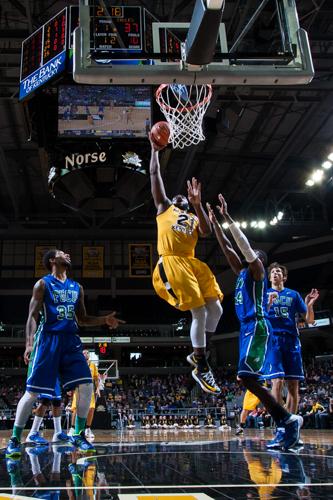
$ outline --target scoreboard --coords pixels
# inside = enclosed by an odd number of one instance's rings
[[[19,95],[20,99],[26,97],[42,85],[55,76],[59,74],[65,69],[67,41],[67,26],[68,10],[66,7],[36,31],[22,43],[21,67],[20,76],[20,91]]]
[[[91,49],[95,51],[113,51],[134,52],[142,50],[142,22],[141,7],[117,6],[107,6],[108,2],[103,2],[103,6],[99,5],[90,5],[90,31]]]

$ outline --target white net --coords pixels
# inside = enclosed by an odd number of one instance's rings
[[[211,99],[212,93],[212,86],[208,84],[187,86],[180,84],[161,84],[156,93],[156,100],[159,105],[161,110],[170,126],[170,133],[169,142],[175,148],[183,148],[191,145],[195,145],[205,139],[202,127],[203,118]]]

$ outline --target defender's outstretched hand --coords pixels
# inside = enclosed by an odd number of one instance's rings
[[[222,216],[226,217],[229,216],[227,205],[227,203],[225,199],[221,193],[218,196],[219,202],[220,200],[220,205],[217,205],[217,207]]]
[[[106,316],[105,318],[105,322],[109,327],[109,329],[113,329],[117,328],[120,324],[123,324],[127,322],[115,317],[116,313],[114,310],[113,312]]]
[[[210,204],[207,201],[206,206],[210,222],[214,225],[219,223],[218,222],[216,216]]]
[[[187,180],[188,198],[189,202],[194,206],[197,206],[201,204],[201,183],[197,181],[197,179],[193,177],[191,181]]]

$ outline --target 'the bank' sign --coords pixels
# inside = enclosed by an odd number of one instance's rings
[[[47,63],[26,78],[20,82],[20,89],[19,98],[22,99],[50,80],[50,79],[59,74],[65,69],[66,54],[66,50],[65,50],[59,54],[52,59]]]

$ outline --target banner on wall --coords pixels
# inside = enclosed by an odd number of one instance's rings
[[[49,250],[55,247],[47,246],[35,246],[35,268],[34,277],[39,278],[47,274],[48,274],[48,272],[44,266],[43,261],[43,257],[45,253]]]
[[[152,244],[129,244],[129,277],[151,277],[152,273]]]
[[[83,248],[83,255],[82,278],[104,278],[104,246],[87,246]]]

